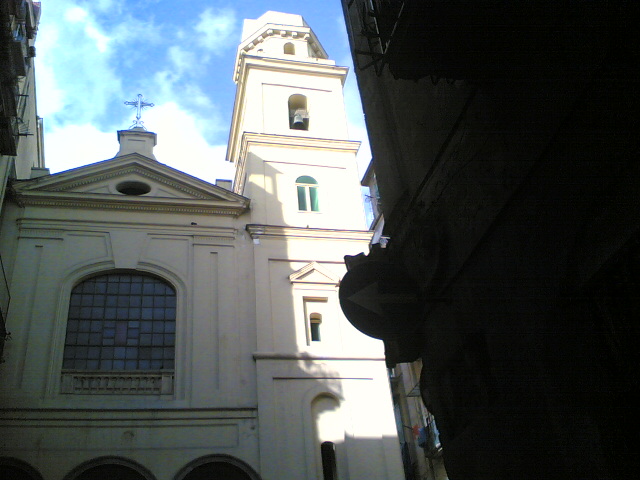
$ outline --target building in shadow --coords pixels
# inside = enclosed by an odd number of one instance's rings
[[[29,0],[8,0],[0,3],[0,210],[5,197],[7,184],[10,178],[27,178],[45,173],[44,166],[44,155],[42,147],[42,119],[37,116],[35,92],[35,73],[33,67],[33,59],[36,54],[35,42],[40,15],[40,3]],[[2,354],[7,331],[5,326],[11,295],[2,260],[0,255],[0,359]]]
[[[421,393],[424,403],[437,419],[446,468],[451,479],[561,478],[631,478],[638,468],[638,435],[626,427],[637,401],[639,290],[638,128],[639,84],[634,71],[638,62],[637,5],[624,2],[425,2],[414,0],[342,0],[371,144],[384,228],[385,248],[375,247],[367,257],[347,258],[350,270],[342,282],[343,306],[354,326],[384,341],[388,366],[422,359]],[[369,292],[368,303],[361,300],[360,291]]]

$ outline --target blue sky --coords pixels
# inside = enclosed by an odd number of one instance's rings
[[[212,182],[217,178],[233,178],[233,166],[224,160],[235,91],[232,75],[237,46],[240,41],[243,18],[257,18],[269,10],[300,14],[315,32],[331,59],[352,69],[340,0],[245,0],[233,2],[222,0],[42,0],[42,14],[37,40],[37,79],[38,113],[45,121],[45,162],[53,173],[113,157],[118,149],[116,131],[131,127],[136,112],[124,105],[124,101],[134,100],[139,92],[156,105],[142,114],[145,126],[159,135],[155,154],[160,162]],[[358,159],[361,176],[371,158],[354,73],[350,73],[345,89],[345,95],[351,139],[364,141]]]

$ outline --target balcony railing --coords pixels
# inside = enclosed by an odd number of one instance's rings
[[[83,371],[63,371],[61,377],[61,386],[60,393],[65,394],[71,394],[142,395],[164,395],[173,393],[174,371],[152,372],[125,372]]]
[[[361,29],[359,33],[367,39],[367,48],[356,50],[357,54],[370,57],[369,61],[362,63],[358,66],[362,69],[373,67],[378,75],[380,75],[385,63],[385,57],[387,49],[397,26],[398,19],[402,13],[405,2],[404,0],[365,0],[360,3],[356,2],[349,2],[349,8],[358,8],[359,22]]]

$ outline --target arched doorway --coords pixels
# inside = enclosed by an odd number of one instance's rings
[[[121,465],[99,465],[88,469],[78,476],[77,476],[75,480],[146,480],[144,476],[129,467]]]
[[[16,459],[0,457],[0,480],[42,480],[42,477],[37,470],[26,463]]]
[[[175,480],[260,480],[258,474],[247,464],[233,457],[224,455],[210,455],[212,456],[203,457],[194,461],[189,464],[178,473]]]
[[[140,465],[127,459],[116,457],[104,457],[83,463],[74,469],[66,476],[64,480],[156,480],[150,472]]]

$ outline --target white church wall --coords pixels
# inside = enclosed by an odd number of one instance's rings
[[[359,241],[321,239],[280,239],[260,238],[260,244],[255,246],[256,298],[256,316],[259,352],[285,352],[290,353],[311,351],[337,354],[362,356],[383,355],[383,348],[380,342],[359,332],[346,320],[339,306],[337,296],[337,284],[346,270],[342,259],[343,255],[354,255],[367,249],[367,236]],[[305,299],[320,298],[326,299],[325,312],[330,315],[323,323],[322,330],[326,329],[327,341],[308,342],[306,329],[308,324],[305,314]],[[324,269],[334,275],[335,281],[319,278],[315,281],[292,283],[289,276],[314,260]]]
[[[171,395],[141,400],[106,397],[92,402],[107,406],[136,403],[156,403],[167,406],[173,402],[210,406],[247,406],[255,404],[255,393],[247,380],[254,376],[253,366],[246,356],[254,349],[255,337],[253,330],[237,318],[252,315],[237,298],[252,295],[251,282],[240,283],[239,271],[251,271],[249,259],[236,253],[236,245],[244,241],[242,235],[235,240],[235,229],[226,227],[225,237],[220,235],[221,226],[209,235],[205,228],[181,235],[171,228],[122,226],[128,214],[120,212],[118,224],[82,225],[74,212],[57,211],[58,219],[28,219],[32,215],[42,218],[42,208],[26,212],[20,223],[14,270],[11,280],[16,289],[12,303],[12,311],[26,313],[13,333],[21,340],[8,346],[5,354],[7,361],[16,368],[4,368],[0,375],[12,374],[16,377],[11,381],[19,388],[11,391],[12,395],[26,394],[29,402],[39,403],[30,393],[35,392],[65,406],[87,402],[86,397],[60,396],[60,374],[70,290],[83,279],[101,272],[123,269],[152,273],[165,279],[177,290],[176,379]],[[131,222],[146,223],[143,214],[129,214]],[[250,385],[239,392],[239,384]]]
[[[320,440],[314,416],[314,402],[320,396],[326,395],[336,399],[338,410],[332,413],[330,421],[339,422],[324,426],[325,431],[330,430],[336,442],[336,460],[339,478],[358,479],[396,479],[401,469],[393,418],[380,418],[379,409],[391,408],[390,396],[380,396],[380,389],[387,380],[383,361],[333,360],[302,359],[295,361],[265,357],[258,358],[259,397],[259,410],[261,441],[261,473],[264,480],[311,478],[317,478],[322,469],[319,463]],[[343,442],[338,434],[342,432]]]
[[[336,149],[332,152],[329,144],[325,149],[300,148],[294,145],[270,146],[252,146],[247,162],[247,175],[245,194],[252,199],[252,222],[276,225],[287,225],[316,228],[326,228],[360,230],[366,230],[364,210],[359,190],[353,187],[357,179],[355,152]],[[319,211],[300,211],[298,203],[296,180],[301,176],[311,176],[317,181],[317,186]]]
[[[255,366],[250,354],[255,350],[255,330],[252,326],[253,309],[240,299],[253,295],[251,260],[243,234],[237,232],[235,220],[222,217],[211,229],[196,226],[180,234],[168,223],[185,224],[187,219],[201,225],[212,220],[207,215],[164,215],[164,224],[153,225],[148,215],[128,212],[100,213],[101,222],[88,222],[97,212],[56,209],[11,207],[4,217],[2,245],[5,252],[13,250],[10,272],[13,292],[10,323],[14,340],[5,351],[6,362],[0,370],[0,382],[7,387],[0,394],[0,429],[11,442],[2,446],[2,454],[33,464],[46,478],[61,478],[80,463],[105,455],[121,455],[148,467],[159,480],[168,480],[189,461],[215,452],[231,455],[257,467]],[[167,280],[177,291],[175,382],[171,394],[90,394],[64,393],[61,383],[62,359],[70,292],[74,285],[88,276],[115,270],[150,272]],[[15,416],[10,412],[17,408],[28,410]],[[32,427],[25,430],[25,421]]]
[[[333,71],[299,72],[293,68],[289,71],[264,64],[264,59],[250,59],[256,65],[251,67],[251,74],[246,81],[244,96],[245,100],[243,116],[245,132],[264,133],[334,139],[348,139],[347,121],[342,94],[342,75],[347,72],[343,70]],[[295,94],[304,95],[307,100],[307,108],[309,116],[308,130],[294,130],[290,128],[288,101],[290,96]],[[288,66],[283,64],[275,67],[284,67]]]

